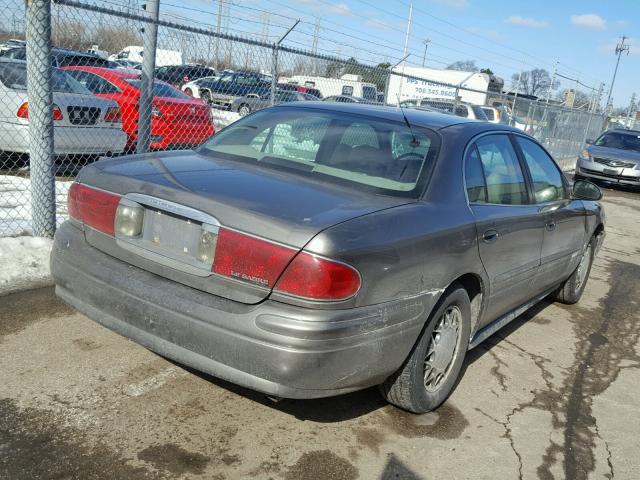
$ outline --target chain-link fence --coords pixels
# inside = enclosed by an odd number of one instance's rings
[[[285,36],[272,43],[226,34],[218,29],[194,22],[177,23],[156,17],[156,0],[148,1],[145,9],[105,1],[94,4],[73,0],[29,0],[26,5],[20,0],[0,0],[4,15],[0,20],[0,237],[28,232],[49,236],[66,215],[66,193],[69,185],[81,167],[103,156],[114,156],[150,150],[193,148],[235,119],[273,104],[292,101],[325,101],[377,103],[445,112],[454,115],[510,124],[537,137],[558,160],[569,159],[572,163],[587,137],[595,137],[603,125],[603,116],[583,110],[573,110],[539,100],[502,93],[503,84],[492,75],[410,67],[405,64],[373,66],[290,47]]]

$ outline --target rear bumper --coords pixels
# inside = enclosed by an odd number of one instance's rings
[[[121,153],[125,148],[128,136],[121,130],[116,128],[96,127],[54,127],[54,151],[56,155],[91,154]],[[29,134],[28,125],[3,123],[0,126],[0,150],[23,153],[29,153]]]
[[[592,162],[584,158],[578,158],[575,174],[584,177],[612,183],[636,186],[640,186],[640,169],[634,168],[612,168],[596,162]]]
[[[80,229],[67,222],[57,231],[50,263],[58,295],[88,317],[161,355],[225,380],[272,395],[288,398],[313,398],[330,396],[360,389],[380,383],[400,366],[408,355],[436,298],[432,295],[348,310],[312,310],[266,300],[256,305],[246,305],[199,291],[132,266],[105,254],[89,245]]]

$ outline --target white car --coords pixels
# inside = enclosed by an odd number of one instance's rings
[[[205,81],[215,81],[219,79],[220,75],[210,76],[202,77],[192,81],[185,83],[181,88],[184,92],[191,96],[195,98],[200,98],[200,82]]]
[[[54,154],[59,155],[84,154],[100,155],[120,153],[124,151],[128,136],[122,129],[121,116],[118,104],[112,100],[98,98],[83,86],[64,72],[54,68],[52,72],[54,135]],[[26,62],[12,59],[0,59],[0,145],[0,151],[22,153],[29,153],[29,106],[26,87],[27,76],[26,69]]]
[[[451,114],[461,117],[466,118],[484,121],[487,121],[487,117],[482,107],[478,105],[471,104],[463,102],[455,102],[447,99],[427,98],[417,99],[405,100],[399,103],[403,107],[424,107],[444,113]]]

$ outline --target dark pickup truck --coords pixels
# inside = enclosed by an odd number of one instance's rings
[[[200,98],[208,103],[218,105],[229,108],[232,102],[238,97],[252,95],[259,97],[270,92],[271,86],[271,82],[264,76],[256,73],[236,72],[225,74],[217,80],[203,80],[200,86]]]

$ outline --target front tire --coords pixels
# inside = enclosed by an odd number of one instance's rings
[[[414,413],[426,413],[441,405],[454,389],[461,371],[468,344],[470,333],[470,300],[466,291],[460,284],[454,284],[439,302],[404,365],[379,387],[384,398],[391,404]]]
[[[578,266],[572,274],[558,289],[555,294],[555,300],[564,304],[574,304],[578,302],[583,294],[590,272],[595,251],[595,244],[596,240],[593,236],[587,245],[584,251]]]
[[[247,104],[243,104],[239,107],[238,112],[240,116],[245,116],[251,113],[251,109]]]

